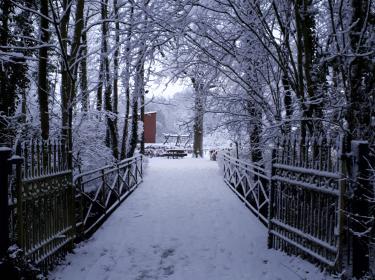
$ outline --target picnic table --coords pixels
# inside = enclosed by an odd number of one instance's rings
[[[167,149],[165,153],[162,156],[169,158],[175,159],[180,158],[182,158],[188,155],[187,154],[184,149]]]

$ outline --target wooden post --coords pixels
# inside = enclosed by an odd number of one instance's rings
[[[351,219],[350,228],[352,232],[352,252],[353,276],[360,280],[369,270],[369,244],[370,240],[369,235],[369,228],[372,225],[368,223],[368,218],[370,211],[370,205],[369,200],[373,195],[373,190],[370,184],[369,164],[368,160],[369,152],[369,146],[367,141],[351,141],[351,149],[353,156],[351,178],[353,183],[352,187],[353,191],[352,204]]]
[[[0,258],[5,257],[7,254],[8,248],[10,244],[9,241],[9,216],[10,212],[8,202],[8,187],[9,189],[8,181],[8,177],[10,169],[10,162],[9,160],[11,156],[11,149],[6,147],[0,147]]]

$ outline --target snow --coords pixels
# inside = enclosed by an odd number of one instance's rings
[[[290,256],[278,251],[267,249],[267,230],[223,182],[217,163],[204,159],[171,159],[151,158],[144,181],[134,193],[124,202],[89,240],[80,244],[75,250],[75,254],[68,255],[65,263],[56,268],[50,275],[51,279],[87,280],[96,279],[125,279],[130,280],[153,279],[199,280],[286,279],[290,280],[311,279],[333,279],[321,272],[313,265],[296,257]]]

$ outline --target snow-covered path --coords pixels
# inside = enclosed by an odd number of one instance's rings
[[[231,191],[224,183],[218,169],[217,163],[206,160],[186,158],[181,160],[165,159],[151,159],[146,174],[144,182],[109,218],[93,237],[76,248],[74,254],[68,256],[66,262],[51,273],[50,278],[55,279],[83,280],[104,279],[144,280],[148,279],[205,280],[237,280],[280,279],[284,280],[303,279],[330,279],[321,273],[312,265],[295,257],[291,257],[274,250],[268,250],[266,245],[267,231]]]

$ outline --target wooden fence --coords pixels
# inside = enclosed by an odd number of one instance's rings
[[[94,231],[123,200],[142,182],[143,168],[143,159],[141,155],[122,161],[115,165],[106,166],[100,169],[78,175],[73,179],[72,170],[68,161],[68,148],[64,141],[57,140],[55,141],[30,141],[18,146],[15,154],[8,148],[0,148],[0,259],[7,256],[9,245],[16,244],[23,252],[22,257],[45,272],[68,252],[72,249],[75,240],[81,240]]]
[[[338,137],[336,139],[307,137],[302,142],[298,138],[288,137],[277,142],[273,150],[272,159],[272,165],[267,169],[232,157],[224,153],[220,153],[219,160],[223,166],[224,180],[227,184],[246,204],[250,209],[269,229],[268,240],[269,247],[304,257],[332,271],[339,272],[345,271],[346,275],[360,277],[369,272],[369,261],[370,245],[374,239],[375,231],[371,229],[374,222],[374,192],[373,177],[374,156],[369,155],[367,142],[351,141],[351,154],[346,154],[343,150],[344,141]]]

